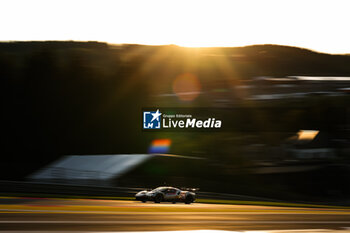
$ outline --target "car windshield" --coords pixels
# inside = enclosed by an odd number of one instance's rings
[[[166,189],[165,187],[159,187],[157,188],[151,191],[154,191],[152,192],[158,191],[162,191]]]

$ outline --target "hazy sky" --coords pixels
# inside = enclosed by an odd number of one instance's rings
[[[216,0],[208,1],[202,0],[196,1],[192,0],[132,0],[116,1],[98,0],[94,1],[84,0],[22,0],[0,0],[0,41],[25,40],[91,40],[106,41],[112,43],[170,44],[175,44],[183,46],[239,46],[253,44],[277,44],[297,46],[330,53],[350,53],[350,1],[331,0],[327,1],[317,0],[255,0]]]

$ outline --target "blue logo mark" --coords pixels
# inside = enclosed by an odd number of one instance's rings
[[[161,127],[161,114],[163,114],[159,112],[159,108],[157,111],[144,111],[143,114],[143,129],[160,129]]]

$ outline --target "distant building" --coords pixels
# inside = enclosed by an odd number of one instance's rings
[[[118,154],[116,155],[71,155],[65,156],[58,160],[39,170],[28,177],[29,180],[37,182],[48,183],[57,183],[91,185],[105,185],[116,184],[125,174],[133,171],[147,162],[151,162],[153,165],[155,160],[162,159],[161,169],[170,170],[169,166],[171,166],[179,162],[184,163],[189,163],[188,159],[195,160],[199,159],[195,157],[163,154]],[[181,168],[176,170],[181,171]],[[182,161],[182,160],[186,159],[186,161]]]
[[[312,136],[310,132],[309,135],[305,134],[303,135],[299,132],[298,136],[293,140],[289,140],[289,145],[287,151],[289,155],[294,158],[300,160],[315,160],[332,159],[336,158],[336,151],[332,141],[332,138],[329,133],[314,131],[318,132]]]

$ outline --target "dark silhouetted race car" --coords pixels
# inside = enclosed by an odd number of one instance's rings
[[[194,189],[190,190],[181,190],[177,188],[171,187],[159,187],[148,192],[147,190],[146,190],[138,192],[135,196],[137,201],[138,200],[143,202],[150,201],[154,201],[155,203],[166,202],[170,202],[174,203],[179,202],[183,202],[187,204],[189,204],[195,201],[196,194],[190,191],[194,191],[196,190]]]

